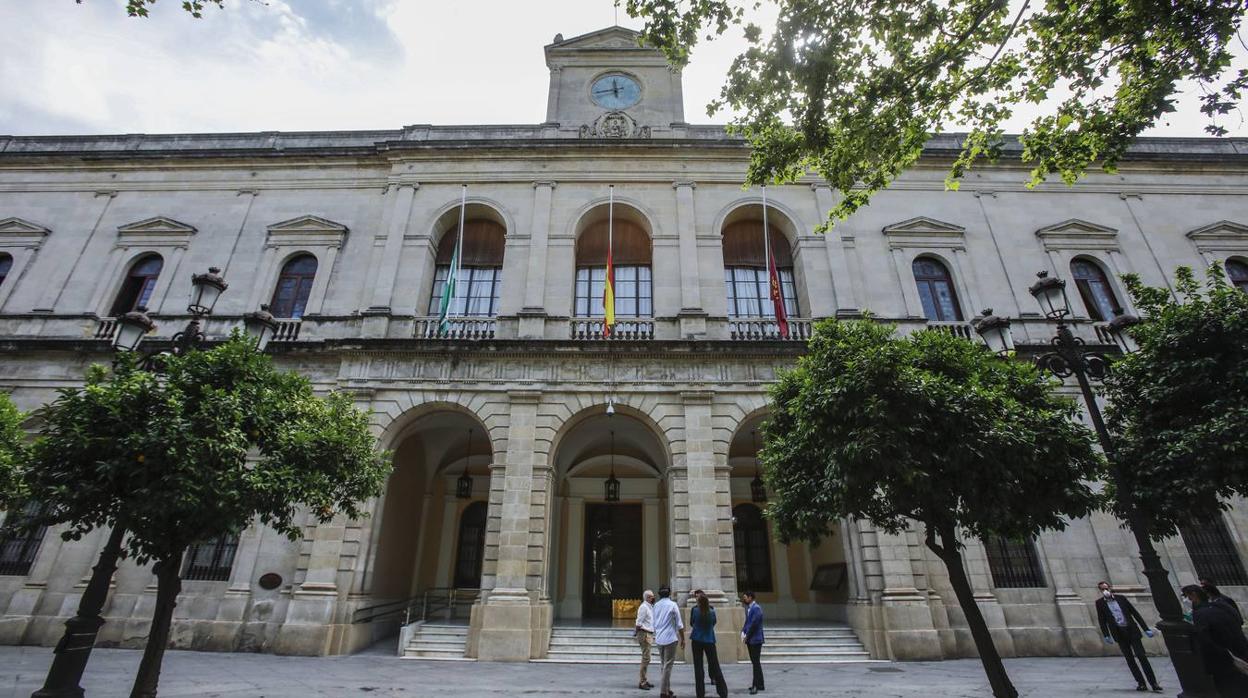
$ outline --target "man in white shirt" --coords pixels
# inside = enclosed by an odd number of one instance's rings
[[[642,655],[640,667],[639,688],[647,691],[653,687],[647,680],[647,671],[651,658],[651,653],[655,640],[654,634],[653,615],[654,593],[650,590],[646,590],[643,595],[643,600],[638,609],[635,624],[635,636],[640,647]]]
[[[684,627],[679,608],[675,602],[670,599],[670,590],[667,586],[660,588],[658,593],[660,598],[653,608],[653,623],[655,634],[655,642],[659,647],[662,669],[661,689],[660,698],[673,698],[670,685],[670,678],[676,655],[677,643],[682,650],[684,646]]]

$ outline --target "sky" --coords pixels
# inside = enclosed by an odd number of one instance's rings
[[[15,28],[22,39],[0,57],[0,134],[13,135],[394,129],[409,124],[535,124],[544,121],[548,80],[542,49],[558,32],[569,38],[613,25],[617,17],[612,0],[227,0],[225,11],[209,6],[198,21],[180,9],[180,0],[159,0],[146,19],[126,17],[123,0],[0,0],[0,26]],[[704,106],[717,96],[731,62],[745,44],[735,35],[698,47],[684,73],[686,119],[694,123],[724,123],[728,116],[707,117]],[[1190,99],[1185,107],[1148,135],[1199,136],[1204,123]],[[1227,123],[1233,135],[1248,136],[1248,127],[1234,119]],[[619,25],[640,29],[640,23],[619,10]]]

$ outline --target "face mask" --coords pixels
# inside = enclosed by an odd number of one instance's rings
[[[1109,598],[1112,597],[1112,591],[1108,589],[1104,589],[1106,590],[1102,590],[1102,593],[1105,598]]]

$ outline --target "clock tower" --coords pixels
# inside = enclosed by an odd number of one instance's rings
[[[557,35],[552,43],[545,47],[546,63],[551,72],[546,122],[555,125],[561,133],[586,138],[645,138],[671,136],[673,129],[684,127],[683,98],[680,69],[670,67],[661,51],[639,45],[640,33],[618,26],[608,28],[569,39]]]

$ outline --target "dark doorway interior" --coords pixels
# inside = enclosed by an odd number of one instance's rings
[[[616,598],[627,599],[639,598],[643,590],[642,549],[642,507],[638,504],[586,504],[583,588],[585,592],[583,617],[610,619],[612,612],[612,600]]]

